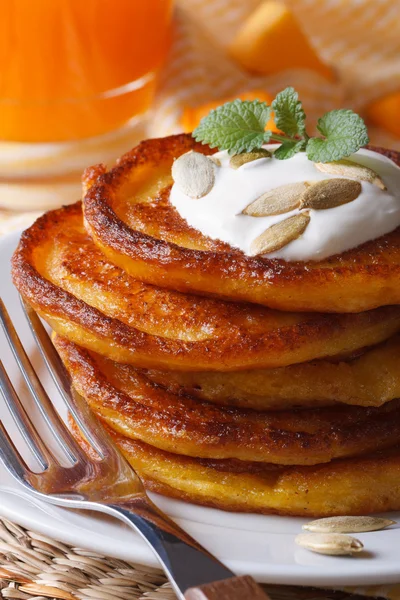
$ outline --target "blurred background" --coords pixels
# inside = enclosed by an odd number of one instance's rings
[[[395,0],[176,0],[1,0],[0,37],[0,232],[25,225],[41,210],[76,200],[80,195],[79,180],[84,167],[99,162],[112,163],[141,139],[192,130],[211,108],[236,97],[272,101],[276,93],[290,84],[296,88],[303,102],[311,133],[319,116],[334,108],[351,108],[361,114],[368,123],[371,143],[400,150],[400,3]]]

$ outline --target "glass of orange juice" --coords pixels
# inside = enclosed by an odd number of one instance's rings
[[[146,113],[152,102],[158,72],[166,56],[169,44],[172,0],[0,0],[1,13],[0,24],[0,184],[7,174],[8,168],[12,178],[36,176],[32,165],[39,164],[41,176],[46,175],[45,158],[50,158],[48,174],[61,173],[64,165],[54,165],[54,156],[65,156],[64,148],[68,148],[70,157],[75,146],[78,153],[87,146],[89,140],[99,140],[98,148],[114,131],[119,132]]]
[[[0,139],[24,142],[62,141],[95,136],[120,127],[134,116],[146,111],[151,101],[155,83],[155,75],[165,56],[168,47],[171,0],[2,0],[0,26]]]

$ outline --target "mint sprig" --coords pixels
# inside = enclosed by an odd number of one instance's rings
[[[252,151],[270,140],[270,132],[265,130],[266,123],[270,120],[271,108],[266,103],[257,100],[251,101],[242,101],[238,99],[232,102],[227,103],[213,110],[203,119],[193,133],[196,140],[207,144],[212,148],[222,148],[228,150],[230,154],[235,154]]]
[[[272,108],[275,116],[274,118],[277,128],[284,132],[289,139],[281,144],[274,154],[276,158],[283,160],[291,158],[298,152],[305,150],[307,143],[308,137],[305,124],[306,116],[301,103],[298,98],[298,94],[292,87],[288,87],[277,95],[272,104]]]
[[[220,150],[226,150],[231,154],[253,151],[271,140],[279,141],[282,145],[275,151],[274,156],[281,160],[290,158],[300,151],[306,151],[308,158],[315,162],[328,162],[345,158],[369,142],[366,126],[362,118],[351,110],[332,110],[319,119],[317,128],[323,137],[308,137],[306,130],[306,116],[296,91],[292,87],[288,87],[277,95],[271,107],[259,100],[249,101],[236,100],[225,104],[213,110],[203,119],[193,133],[193,137],[198,141]],[[274,112],[275,125],[283,134],[278,134],[265,129],[271,117],[271,108]]]
[[[362,118],[351,110],[340,110],[334,110],[325,114],[318,122],[317,128],[325,138],[313,138],[309,140],[306,151],[309,159],[315,162],[326,162],[339,160],[350,155],[369,142],[366,126]]]
[[[293,87],[289,87],[277,94],[275,99],[272,103],[272,108],[275,114],[275,123],[278,128],[290,137],[305,135],[305,122],[306,116],[302,107],[302,105],[298,98],[298,94]]]
[[[284,160],[291,158],[297,153],[301,151],[305,150],[307,144],[307,140],[300,140],[298,141],[295,140],[291,141],[284,142],[275,150],[274,155],[277,159]]]

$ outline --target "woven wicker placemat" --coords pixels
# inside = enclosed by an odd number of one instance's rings
[[[34,532],[27,530],[4,519],[0,519],[0,598],[26,600],[177,600],[163,573],[157,569],[102,556],[79,548],[71,547]],[[287,586],[264,586],[272,600],[354,600],[359,597],[342,592]]]

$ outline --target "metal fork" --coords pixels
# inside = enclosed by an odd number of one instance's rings
[[[115,446],[84,400],[72,389],[70,378],[39,318],[30,306],[22,301],[25,314],[36,342],[63,400],[84,437],[96,454],[96,458],[90,457],[75,440],[58,414],[40,381],[24,349],[4,304],[0,298],[0,321],[19,368],[43,419],[69,464],[64,466],[42,438],[27,413],[0,360],[0,392],[26,444],[40,466],[40,472],[33,472],[25,462],[0,420],[0,460],[14,478],[40,500],[63,507],[104,512],[125,522],[141,535],[155,553],[180,600],[262,600],[268,597],[250,576],[237,577],[157,508],[148,497],[139,477]]]

